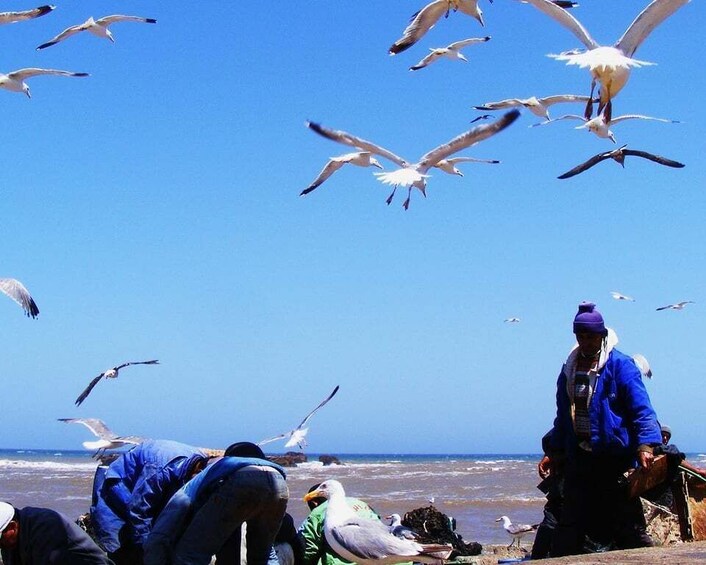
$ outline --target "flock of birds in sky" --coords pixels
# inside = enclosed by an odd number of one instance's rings
[[[416,187],[425,197],[428,174],[433,167],[450,174],[464,176],[455,164],[468,161],[495,163],[500,162],[451,156],[500,132],[514,122],[519,115],[517,107],[523,107],[545,120],[534,125],[544,125],[560,121],[573,120],[582,122],[576,129],[584,129],[597,136],[617,143],[612,127],[627,120],[645,120],[669,123],[679,123],[675,120],[636,114],[613,115],[613,100],[626,84],[632,68],[655,64],[634,58],[635,52],[653,30],[691,0],[653,0],[635,19],[620,38],[613,45],[600,45],[569,10],[578,6],[577,2],[558,0],[516,0],[520,3],[530,4],[572,33],[584,46],[548,56],[589,70],[591,79],[589,95],[568,94],[523,98],[511,98],[475,106],[479,110],[488,111],[513,109],[494,123],[479,125],[424,154],[416,163],[398,156],[381,146],[344,131],[330,129],[310,121],[305,124],[313,131],[333,141],[352,147],[357,151],[330,158],[314,181],[301,192],[302,196],[310,193],[346,164],[384,169],[375,156],[393,162],[399,169],[374,173],[378,180],[394,187],[386,202],[390,204],[398,187],[406,187],[408,192],[402,206],[408,210],[412,190]],[[415,45],[435,25],[454,11],[472,17],[482,26],[486,24],[477,0],[433,0],[413,15],[401,37],[389,47],[389,55],[397,55]],[[623,167],[626,157],[639,157],[671,168],[682,168],[685,164],[642,150],[633,149],[623,146],[597,154],[557,177],[562,180],[573,177],[606,160],[613,160]],[[441,48],[435,48],[409,70],[418,71],[443,58],[467,61],[461,50],[467,46],[484,44],[492,38],[486,36],[459,40]],[[551,119],[548,108],[559,103],[584,103],[584,114],[567,114]],[[491,118],[487,113],[472,121]],[[592,114],[597,103],[596,116]]]

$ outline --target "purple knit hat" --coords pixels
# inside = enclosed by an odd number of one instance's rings
[[[582,302],[578,307],[578,312],[574,318],[573,327],[574,334],[581,333],[597,333],[605,336],[608,333],[605,327],[603,318],[599,311],[595,309],[595,304],[590,302]]]

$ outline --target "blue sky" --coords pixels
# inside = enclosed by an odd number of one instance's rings
[[[511,0],[481,1],[487,27],[461,14],[451,14],[408,51],[391,58],[386,51],[422,3],[408,0],[254,3],[201,10],[191,2],[71,1],[41,19],[0,28],[2,72],[33,66],[90,72],[90,78],[31,78],[32,98],[0,90],[3,152],[1,276],[18,278],[28,286],[42,311],[38,320],[27,320],[10,300],[0,302],[3,447],[80,448],[89,431],[55,422],[60,417],[102,417],[117,433],[169,438],[217,448],[242,439],[259,440],[289,430],[338,383],[340,393],[310,421],[309,452],[442,453],[536,452],[553,418],[556,376],[572,343],[571,323],[579,301],[592,299],[621,338],[620,350],[646,355],[656,376],[646,384],[661,420],[670,424],[683,451],[706,451],[702,358],[705,260],[703,126],[703,2],[690,2],[651,34],[635,55],[658,65],[635,70],[614,104],[614,114],[639,113],[684,121],[680,124],[633,121],[615,126],[618,142],[684,162],[679,171],[629,157],[624,170],[611,160],[567,181],[556,176],[613,145],[565,122],[529,129],[537,119],[526,111],[512,127],[463,154],[502,160],[500,165],[465,164],[463,179],[433,171],[425,198],[414,192],[409,211],[402,210],[403,192],[387,207],[388,191],[366,169],[344,168],[307,197],[298,197],[330,157],[351,151],[305,129],[305,119],[357,134],[413,159],[471,127],[472,106],[505,98],[589,92],[588,72],[545,57],[580,45],[570,33],[532,7]],[[646,3],[585,0],[574,13],[600,42],[613,43]],[[84,33],[41,52],[33,48],[73,23],[114,13],[154,17],[158,24],[115,23],[115,45]],[[486,34],[492,41],[466,49],[469,64],[445,60],[414,73],[407,71],[432,47]],[[126,368],[117,381],[101,382],[79,409],[72,402],[92,377],[119,362],[159,358],[161,366]],[[682,300],[697,301],[684,310],[656,312],[656,307]],[[612,300],[611,289],[636,297],[634,304]],[[553,109],[554,116],[582,110],[568,105]],[[12,1],[2,9],[28,8],[27,2]]]

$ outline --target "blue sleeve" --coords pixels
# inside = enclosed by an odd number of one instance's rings
[[[569,399],[566,390],[566,378],[563,369],[557,380],[556,391],[556,413],[552,429],[544,436],[547,437],[546,446],[550,448],[552,452],[564,452],[566,443],[566,422],[570,420],[569,409]],[[545,444],[543,437],[543,448]]]
[[[154,472],[146,473],[144,478],[136,484],[132,494],[129,517],[129,521],[132,531],[127,533],[130,539],[135,545],[143,545],[151,529],[153,522],[157,517],[175,492],[182,484],[182,480],[174,471],[173,466],[169,465],[161,469],[154,469]]]
[[[626,400],[626,407],[632,428],[631,433],[631,441],[636,449],[640,445],[649,445],[654,446],[661,445],[661,435],[655,412],[652,406],[640,372],[632,360],[628,358],[618,360],[618,368],[620,375],[619,381],[622,395]]]
[[[152,530],[147,537],[144,546],[144,565],[164,565],[171,562],[171,551],[184,529],[191,512],[191,500],[183,488],[176,492],[154,523]]]

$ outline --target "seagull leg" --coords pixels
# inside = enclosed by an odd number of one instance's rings
[[[408,195],[406,199],[403,204],[403,207],[406,211],[408,208],[410,203],[412,187],[411,185],[408,189]]]
[[[585,120],[590,120],[592,116],[592,110],[593,98],[596,82],[593,78],[591,84],[591,89],[589,99],[587,102],[584,114]],[[600,114],[600,107],[599,112]]]
[[[397,185],[395,185],[391,193],[386,200],[386,202],[389,206],[394,196],[397,189]]]
[[[612,117],[612,99],[609,98],[608,102],[606,103],[603,115],[604,115],[604,120],[606,124],[610,124]]]

